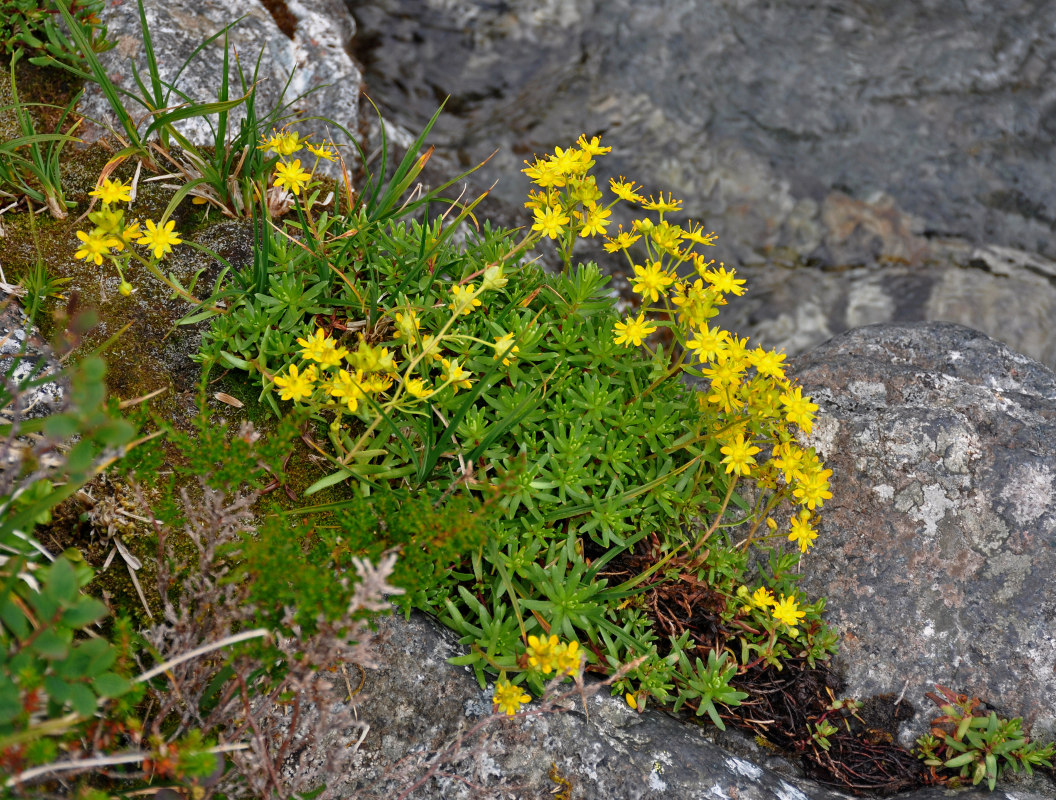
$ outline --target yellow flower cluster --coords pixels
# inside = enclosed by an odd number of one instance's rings
[[[481,342],[493,349],[493,359],[508,367],[518,358],[519,349],[513,333],[502,333],[489,342],[464,336],[452,329],[458,321],[484,304],[480,298],[485,292],[502,288],[507,283],[500,266],[486,270],[482,284],[455,284],[450,288],[449,317],[434,333],[423,333],[421,310],[409,306],[388,310],[393,338],[391,342],[372,345],[362,338],[354,352],[341,346],[320,328],[309,338],[298,338],[300,362],[271,377],[281,400],[299,403],[338,414],[351,413],[366,417],[377,411],[376,403],[387,413],[395,407],[407,410],[449,388],[453,395],[473,387],[474,375],[465,367],[465,358],[447,351],[448,344],[463,339]],[[331,429],[336,431],[339,423],[335,418]],[[404,365],[397,363],[397,355],[403,356]],[[344,445],[335,438],[335,445],[342,450]]]
[[[272,135],[263,137],[258,149],[275,154],[280,158],[273,174],[273,186],[284,188],[296,196],[309,184],[320,160],[334,161],[338,158],[332,145],[318,145],[301,138],[299,133],[284,129],[281,133],[273,129]],[[303,170],[301,159],[295,159],[291,162],[285,159],[305,148],[315,157],[311,171]]]
[[[577,641],[561,642],[557,636],[552,635],[541,637],[530,635],[527,640],[528,645],[521,663],[526,664],[528,670],[547,676],[553,673],[557,675],[576,675],[582,666],[584,654]],[[512,716],[520,710],[521,706],[529,702],[531,698],[523,689],[502,677],[496,684],[493,697],[493,702],[497,712]]]
[[[806,612],[799,608],[799,603],[794,594],[787,598],[783,593],[778,600],[771,591],[764,587],[760,587],[750,594],[747,587],[742,587],[737,594],[749,602],[742,608],[746,613],[754,608],[770,614],[774,620],[788,628],[791,635],[798,635],[797,624],[806,616]]]
[[[183,242],[174,232],[175,222],[171,220],[160,225],[151,220],[146,220],[142,228],[139,221],[126,219],[126,213],[118,204],[131,202],[131,185],[121,181],[104,178],[88,195],[101,200],[101,210],[90,212],[87,216],[94,226],[90,232],[75,231],[80,243],[74,257],[100,265],[106,257],[116,266],[121,280],[119,292],[126,296],[132,293],[132,286],[125,278],[125,269],[133,256],[147,264],[141,256],[126,247],[133,243],[144,245],[151,251],[156,262],[172,251],[172,246]]]
[[[797,430],[810,434],[818,406],[785,376],[783,352],[749,347],[748,342],[710,323],[730,296],[742,296],[745,282],[734,270],[706,256],[704,250],[715,245],[716,235],[695,222],[675,223],[667,216],[682,210],[683,202],[669,194],[646,195],[642,187],[622,177],[609,180],[610,201],[605,202],[591,172],[597,158],[610,150],[584,135],[573,146],[527,164],[524,171],[538,188],[530,192],[526,206],[533,210],[537,235],[571,243],[578,236],[602,235],[607,253],[624,253],[631,271],[631,287],[641,299],[642,308],[613,325],[614,343],[626,347],[648,347],[648,338],[662,326],[670,329],[680,347],[673,372],[680,368],[707,383],[697,398],[703,415],[720,445],[720,464],[728,476],[753,478],[764,488],[777,490],[779,478],[786,486],[775,493],[802,506],[801,512],[792,516],[788,538],[806,553],[817,536],[811,514],[832,496],[829,487],[830,470],[824,469],[813,450],[796,445]],[[612,207],[621,201],[635,208],[635,217],[626,231],[621,224],[611,235],[606,231]],[[759,455],[772,450],[772,460]]]
[[[541,638],[530,634],[526,651],[527,662],[530,667],[537,670],[545,676],[555,671],[559,674],[575,674],[581,666],[582,652],[577,641],[563,643],[554,635]]]
[[[315,401],[353,413],[357,412],[367,397],[377,397],[388,391],[399,377],[398,366],[392,353],[385,347],[375,347],[362,340],[354,353],[340,346],[320,328],[308,339],[298,338],[301,359],[311,363],[301,369],[292,364],[285,374],[273,376],[272,381],[279,389],[281,400],[299,402]]]

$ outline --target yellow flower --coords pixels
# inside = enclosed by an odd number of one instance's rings
[[[671,194],[665,199],[663,192],[660,192],[657,200],[650,196],[648,200],[642,203],[643,208],[661,213],[679,211],[682,206],[682,201],[674,199]]]
[[[590,168],[590,155],[574,148],[563,149],[557,146],[549,161],[552,169],[562,175],[581,174]]]
[[[524,162],[527,166],[521,171],[525,174],[537,185],[541,188],[556,187],[561,187],[565,185],[565,176],[555,166],[552,162],[542,162],[537,160],[534,164],[528,165],[528,161]]]
[[[301,161],[298,159],[289,164],[283,162],[277,163],[274,175],[274,186],[287,187],[294,195],[298,195],[303,187],[307,184],[310,179],[310,174],[301,169]]]
[[[330,161],[336,160],[336,155],[328,146],[322,145],[317,146],[305,141],[305,145],[310,152],[318,158]]]
[[[296,365],[291,365],[286,376],[277,376],[273,378],[273,383],[280,388],[280,398],[285,401],[297,401],[311,396],[314,390],[315,370],[311,369],[299,374]]]
[[[802,510],[798,515],[793,517],[791,521],[791,531],[788,536],[788,540],[797,543],[802,553],[806,553],[812,545],[818,534],[816,530],[810,525],[810,512],[806,510]]]
[[[800,470],[795,473],[797,485],[792,494],[802,503],[812,510],[823,505],[824,500],[831,499],[833,495],[829,489],[828,478],[833,474],[831,469],[824,470],[812,470],[808,472]]]
[[[628,317],[625,322],[616,322],[613,330],[615,334],[614,343],[618,345],[628,345],[641,346],[642,340],[656,330],[656,325],[645,321],[645,313],[641,312],[637,318]]]
[[[138,222],[133,222],[116,233],[116,238],[120,240],[117,250],[122,250],[125,244],[130,244],[137,240],[137,238],[143,236],[143,233]]]
[[[664,269],[659,261],[654,261],[643,267],[634,264],[633,290],[652,302],[658,302],[661,293],[666,293],[666,288],[674,282],[675,278]]]
[[[88,195],[99,198],[104,204],[109,204],[117,202],[130,202],[131,185],[127,185],[120,181],[115,181],[108,179],[104,179],[102,184],[97,186]]]
[[[133,286],[126,281],[121,281],[120,285],[118,290],[121,295],[126,296],[130,296],[133,291]]]
[[[552,239],[558,238],[564,231],[564,227],[570,223],[570,218],[560,209],[548,206],[544,209],[535,209],[533,212],[535,219],[532,229],[538,231]]]
[[[465,286],[455,285],[451,289],[454,300],[447,306],[454,310],[456,314],[460,313],[464,315],[470,314],[473,309],[482,305],[482,303],[475,295],[475,284],[471,283]]]
[[[766,351],[761,348],[757,348],[749,355],[749,361],[756,369],[759,374],[769,376],[776,379],[781,380],[785,377],[782,363],[785,359],[786,355],[773,350]]]
[[[773,454],[773,466],[782,472],[787,483],[791,483],[795,474],[803,464],[805,452],[792,442],[785,442],[774,447]]]
[[[310,339],[297,338],[297,343],[302,345],[301,356],[306,359],[317,362],[324,367],[335,367],[340,365],[342,360],[349,352],[344,348],[337,348],[333,339],[326,336],[321,326]]]
[[[639,192],[642,187],[637,187],[633,181],[626,181],[621,175],[619,179],[610,179],[610,187],[614,194],[621,199],[628,202],[645,203],[645,198]]]
[[[759,587],[751,596],[751,602],[757,607],[761,609],[765,609],[776,604],[776,600],[770,590],[765,587]]]
[[[553,634],[547,639],[540,639],[534,635],[528,637],[527,657],[529,665],[538,669],[541,673],[546,674],[553,672],[558,656],[559,639]]]
[[[416,337],[416,333],[420,330],[421,323],[413,309],[408,309],[407,315],[397,312],[395,316],[395,323],[396,331],[393,338],[404,338],[410,341],[414,341]]]
[[[577,141],[577,143],[582,150],[591,156],[602,155],[609,153],[612,147],[604,147],[600,145],[600,137],[594,136],[588,141],[585,134],[581,134]]]
[[[284,130],[281,134],[277,132],[273,129],[272,136],[263,141],[258,147],[258,149],[268,150],[280,156],[289,156],[301,149],[307,142],[300,139],[299,133]]]
[[[580,667],[582,654],[577,641],[572,641],[564,645],[560,646],[557,653],[556,664],[558,673],[576,674]]]
[[[751,445],[750,441],[746,443],[743,434],[738,433],[733,443],[721,448],[720,452],[726,456],[721,463],[726,464],[726,474],[733,473],[746,475],[750,474],[751,466],[756,464],[754,454],[760,451],[759,447]]]
[[[363,385],[364,391],[370,394],[377,394],[388,391],[391,388],[393,381],[392,377],[379,373],[373,373],[365,378]]]
[[[149,220],[145,223],[147,230],[137,242],[153,249],[154,259],[159,259],[172,250],[172,245],[178,244],[182,241],[173,233],[175,222],[170,220],[161,227],[157,227],[153,221]]]
[[[801,388],[797,386],[790,389],[779,397],[785,409],[785,416],[788,421],[799,426],[804,432],[809,434],[812,430],[813,414],[818,408],[817,404],[812,403],[809,397],[803,397]]]
[[[471,374],[462,368],[457,360],[450,361],[442,358],[441,362],[444,369],[443,376],[444,382],[452,386],[456,395],[460,388],[468,389],[472,387],[469,378]]]
[[[709,246],[714,246],[717,236],[714,231],[707,234],[702,233],[704,227],[691,225],[690,230],[682,232],[682,240],[689,241],[699,244]]]
[[[611,214],[610,210],[597,206],[596,203],[590,203],[582,217],[582,228],[580,234],[581,237],[586,237],[594,235],[604,235],[606,227],[612,223],[607,219]]]
[[[341,370],[334,374],[333,380],[327,387],[327,392],[331,398],[343,400],[350,412],[357,412],[359,401],[365,397],[365,392],[363,386],[363,370],[356,370],[354,375],[346,370]]]
[[[604,246],[605,252],[614,253],[621,250],[626,250],[637,241],[641,238],[639,234],[634,234],[624,231],[620,225],[616,236],[612,238],[607,238],[607,242]]]
[[[775,620],[789,627],[793,627],[797,624],[799,620],[805,617],[805,612],[799,610],[795,595],[787,599],[782,593],[780,601],[774,604],[772,613]]]
[[[110,248],[117,246],[117,241],[97,228],[92,234],[87,234],[80,230],[76,231],[76,235],[82,242],[81,248],[75,253],[75,257],[87,261],[93,261],[97,265],[102,265],[103,256],[108,256]]]
[[[520,687],[512,685],[508,680],[496,683],[494,692],[493,703],[499,712],[511,716],[518,712],[521,706],[529,702],[531,698]]]
[[[728,273],[721,264],[718,269],[706,272],[703,276],[716,290],[725,294],[733,294],[737,296],[743,295],[745,290],[743,286],[746,282],[742,279],[735,279],[736,269],[731,269]]]
[[[420,399],[425,399],[432,395],[432,390],[427,388],[423,380],[418,378],[406,379],[404,383],[405,390],[414,397]]]
[[[514,342],[514,333],[507,333],[500,337],[495,337],[495,343],[493,346],[495,350],[493,358],[495,360],[501,359],[504,366],[510,366],[519,351],[519,347]]]
[[[523,205],[527,208],[532,209],[540,209],[548,204],[547,194],[545,192],[529,190],[528,195],[528,201]]]
[[[702,363],[714,362],[724,348],[729,335],[725,330],[717,327],[713,329],[704,324],[696,334],[694,339],[687,341],[687,345],[697,356]]]

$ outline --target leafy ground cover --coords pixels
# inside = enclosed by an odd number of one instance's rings
[[[179,98],[159,77],[144,23],[150,70],[135,96],[117,92],[96,56],[101,34],[60,4],[70,36],[36,58],[100,83],[121,123],[110,153],[76,156],[96,164],[79,190],[63,171],[68,116],[49,134],[14,95],[20,135],[0,149],[2,187],[21,214],[11,228],[28,247],[19,275],[31,310],[62,312],[51,324],[69,369],[22,352],[9,360],[2,389],[6,407],[2,547],[0,741],[6,793],[111,796],[162,786],[193,795],[313,796],[282,771],[292,740],[320,734],[281,709],[321,700],[323,670],[364,656],[368,616],[388,608],[426,611],[460,634],[482,689],[492,683],[496,716],[513,716],[565,679],[582,688],[585,674],[597,674],[637,710],[656,703],[712,722],[747,726],[837,786],[887,791],[951,778],[993,781],[1002,768],[1048,766],[1053,750],[1030,744],[1015,725],[982,717],[962,702],[955,730],[929,739],[918,759],[861,725],[855,702],[835,698],[826,665],[838,642],[823,620],[824,600],[805,598],[797,589],[829,493],[829,472],[802,439],[818,409],[784,373],[782,356],[710,324],[726,297],[746,291],[735,271],[715,262],[716,236],[680,215],[680,201],[621,178],[599,187],[592,170],[609,148],[588,136],[524,164],[533,184],[522,230],[498,229],[479,217],[482,200],[448,196],[459,177],[431,191],[420,188],[428,126],[408,152],[394,158],[385,141],[363,177],[321,180],[317,167],[345,157],[331,142],[302,140],[284,105],[257,113],[250,75],[233,91],[225,71],[215,99]],[[172,331],[200,332],[200,345],[165,399],[106,387],[103,362],[86,351],[122,348],[121,315],[153,316],[158,349]],[[599,265],[576,260],[577,244],[589,238],[632,267],[638,307],[618,309]],[[124,565],[130,585],[106,607],[93,573],[99,557]],[[74,299],[94,282],[111,329],[93,340]],[[192,115],[215,120],[214,144],[200,148],[181,135],[178,123]],[[207,216],[235,219],[249,247],[216,247]],[[65,404],[35,418],[33,390],[68,379]],[[245,414],[240,426],[223,424],[206,409],[209,394]],[[538,247],[555,247],[564,269],[549,275],[532,261]],[[42,231],[69,241],[60,259],[43,257]],[[229,131],[226,114],[242,104],[248,121]],[[137,126],[128,104],[150,113],[146,127]],[[145,179],[164,170],[175,189]],[[227,57],[226,29],[211,40]],[[54,220],[32,215],[43,204]]]

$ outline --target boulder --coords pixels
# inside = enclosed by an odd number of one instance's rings
[[[925,730],[937,707],[924,696],[938,684],[980,699],[1004,717],[1022,717],[1036,739],[1052,740],[1056,715],[1056,373],[978,332],[953,323],[872,325],[840,335],[796,361],[793,373],[821,408],[810,441],[832,470],[832,499],[825,503],[820,536],[804,565],[806,592],[828,597],[827,618],[842,634],[839,659],[849,696],[904,695],[917,712],[901,733],[905,745]]]
[[[267,5],[285,11],[270,13],[259,0],[237,4],[242,17],[233,16],[231,4],[214,0],[144,0],[145,13],[162,80],[175,81],[177,89],[196,102],[216,101],[223,68],[223,36],[212,42],[193,58],[185,70],[180,68],[202,42],[231,23],[229,77],[231,98],[242,96],[235,55],[250,82],[260,56],[256,112],[262,116],[278,105],[293,103],[287,114],[296,111],[309,118],[296,129],[317,139],[332,139],[339,145],[348,144],[348,139],[326,120],[332,120],[358,138],[366,137],[374,119],[373,110],[361,108],[362,75],[345,48],[355,32],[355,22],[339,0],[305,0]],[[99,57],[115,85],[136,94],[132,63],[148,87],[150,82],[137,2],[108,3],[103,19],[116,46]],[[79,112],[122,132],[99,87],[89,83]],[[216,116],[190,118],[177,125],[194,145],[212,145]],[[236,133],[245,113],[241,106],[231,112],[229,129]],[[126,98],[126,109],[137,119],[145,114],[145,108]],[[354,148],[346,148],[343,154],[349,163],[357,162]],[[96,127],[86,138],[103,136],[104,129]],[[174,92],[170,101],[173,107],[184,100]]]
[[[418,799],[489,797],[517,800],[558,796],[620,800],[672,798],[725,800],[850,800],[847,796],[794,775],[794,766],[761,750],[749,756],[746,740],[739,741],[736,755],[710,741],[715,730],[651,709],[640,715],[603,689],[582,702],[574,693],[556,708],[540,713],[538,700],[515,718],[491,717],[491,688],[481,691],[469,668],[449,665],[446,659],[464,653],[452,634],[417,612],[407,620],[396,617],[382,618],[374,666],[365,668],[361,689],[354,697],[360,729],[335,733],[329,746],[358,747],[354,770],[336,776],[310,770],[301,776],[305,785],[326,782],[337,796],[371,800],[396,797]],[[955,794],[959,800],[1044,800],[1045,794],[968,791]],[[898,796],[904,800],[938,800],[953,794],[933,787]],[[339,680],[334,702],[347,702],[348,688]],[[361,680],[357,669],[347,667],[353,693]],[[434,757],[445,752],[433,777],[425,776]],[[405,795],[401,793],[424,778],[418,788]],[[569,795],[558,795],[566,785],[572,787]],[[321,757],[306,762],[324,763]]]

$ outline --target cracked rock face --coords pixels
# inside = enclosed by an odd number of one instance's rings
[[[828,597],[828,618],[842,633],[840,660],[847,679],[847,695],[904,694],[918,712],[903,734],[905,744],[926,730],[936,708],[923,694],[937,683],[982,699],[1003,716],[1022,716],[1036,738],[1052,739],[1056,714],[1056,376],[1050,370],[978,332],[951,323],[868,326],[840,335],[796,361],[794,373],[821,408],[811,441],[833,471],[832,500],[825,502],[821,533],[805,567],[805,591]]]

